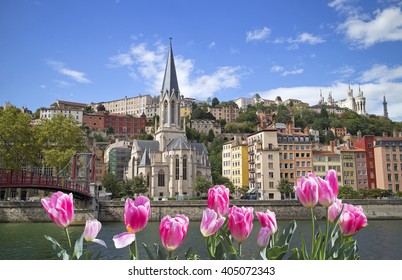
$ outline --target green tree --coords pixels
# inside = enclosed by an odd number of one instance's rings
[[[340,187],[338,191],[338,198],[343,199],[355,199],[359,198],[359,196],[358,192],[354,190],[351,186],[342,186],[344,187]]]
[[[204,197],[208,192],[209,188],[213,187],[211,182],[207,177],[203,176],[197,176],[194,185],[194,189],[199,193],[201,197]]]
[[[294,190],[290,183],[288,179],[284,178],[282,178],[278,183],[277,189],[281,194],[282,197],[286,199],[288,196],[291,197],[291,194],[294,193]]]
[[[72,116],[66,117],[62,114],[58,114],[52,118],[44,120],[42,124],[38,127],[36,132],[37,134],[38,143],[42,151],[44,158],[44,164],[52,166],[59,172],[65,166],[67,165],[74,154],[86,150],[86,145],[85,138],[82,131]]]
[[[148,187],[146,181],[144,177],[140,175],[133,177],[133,179],[125,181],[124,183],[126,192],[126,195],[131,196],[131,197],[135,195],[144,194],[148,191]]]
[[[24,166],[39,166],[38,157],[40,151],[35,138],[34,128],[31,124],[31,120],[30,116],[20,111],[18,108],[8,107],[0,111],[0,166],[4,168],[9,168],[15,170],[19,170]]]
[[[219,102],[218,98],[214,97],[211,102],[211,106],[213,107],[217,107],[215,106],[219,105],[220,101]]]
[[[115,198],[122,197],[123,193],[125,193],[125,190],[123,189],[123,185],[120,183],[116,177],[116,175],[112,173],[107,173],[103,178],[102,182],[102,186],[106,188],[106,190],[112,194],[112,198]]]

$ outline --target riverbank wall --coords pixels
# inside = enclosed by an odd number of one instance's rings
[[[5,223],[32,222],[51,222],[40,202],[14,202],[0,201],[0,222]],[[310,211],[301,205],[299,201],[295,200],[279,201],[268,201],[232,200],[231,205],[250,207],[254,208],[255,212],[259,211],[264,212],[268,209],[276,213],[278,219],[310,219]],[[159,221],[166,215],[173,216],[177,214],[183,214],[189,217],[190,220],[196,221],[201,219],[203,211],[207,206],[206,201],[194,200],[182,201],[151,201],[151,221]],[[101,222],[124,222],[124,201],[99,201],[98,213],[93,211],[88,207],[82,207],[83,203],[77,203],[75,210],[75,216],[74,223],[79,224],[84,224],[87,219],[92,219],[96,217]],[[387,200],[344,200],[343,202],[362,206],[365,214],[369,220],[378,219],[393,219],[402,220],[402,200]],[[325,216],[325,210],[322,206],[317,206],[313,209],[317,219],[323,219]]]

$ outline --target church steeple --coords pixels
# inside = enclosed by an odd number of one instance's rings
[[[182,137],[186,139],[185,127],[181,129],[180,118],[180,105],[181,99],[175,65],[172,47],[172,42],[170,37],[170,42],[166,65],[159,102],[160,115],[159,122],[159,127],[156,132],[155,136],[155,140],[159,142],[161,150],[164,150],[169,143],[174,139],[178,137]]]
[[[172,47],[172,38],[170,38],[170,43],[166,66],[164,76],[161,92],[161,93],[162,100],[166,94],[167,95],[170,96],[175,95],[176,98],[179,99],[180,94],[176,72]]]

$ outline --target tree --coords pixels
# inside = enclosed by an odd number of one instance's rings
[[[211,182],[207,177],[203,176],[197,176],[194,184],[194,188],[196,191],[196,192],[200,193],[200,196],[203,197],[203,195],[208,193],[209,188],[213,187]]]
[[[342,186],[344,187],[340,187],[338,191],[338,198],[343,199],[357,199],[359,197],[358,192],[354,190],[351,186]]]
[[[31,124],[31,119],[29,115],[22,112],[18,109],[13,107],[8,107],[0,111],[0,166],[4,168],[9,168],[15,170],[19,170],[24,166],[39,166],[39,160],[38,155],[40,150],[36,142],[36,138],[34,132],[34,128]]]
[[[46,119],[37,129],[37,135],[38,143],[42,151],[44,158],[44,163],[55,168],[57,173],[67,165],[74,154],[86,150],[86,145],[85,138],[82,131],[72,116],[66,117],[62,114],[58,114],[51,119]]]
[[[290,198],[291,196],[291,194],[294,193],[294,190],[290,183],[288,179],[284,178],[282,178],[278,183],[277,190],[281,193],[281,197],[285,198],[286,200],[287,196],[288,194]]]
[[[130,196],[134,196],[135,194],[139,195],[140,194],[144,194],[148,191],[148,187],[146,181],[144,177],[140,175],[133,177],[133,179],[129,180],[126,181],[125,184],[126,195]]]
[[[121,197],[123,193],[123,186],[117,179],[116,175],[112,173],[107,173],[103,178],[102,182],[102,186],[106,188],[108,190],[107,191],[111,192],[112,196],[112,198]]]
[[[102,112],[106,111],[106,109],[104,105],[102,104],[98,104],[96,108],[97,112]]]
[[[214,97],[211,102],[211,106],[213,107],[217,107],[215,106],[219,105],[220,101],[219,102],[218,98]]]

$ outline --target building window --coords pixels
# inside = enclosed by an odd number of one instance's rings
[[[183,159],[183,171],[182,169],[183,176],[183,180],[187,180],[187,159],[185,156]]]
[[[165,175],[163,170],[160,170],[158,174],[158,186],[162,187],[165,186]]]
[[[176,181],[177,180],[179,180],[179,158],[176,158],[175,174]]]

